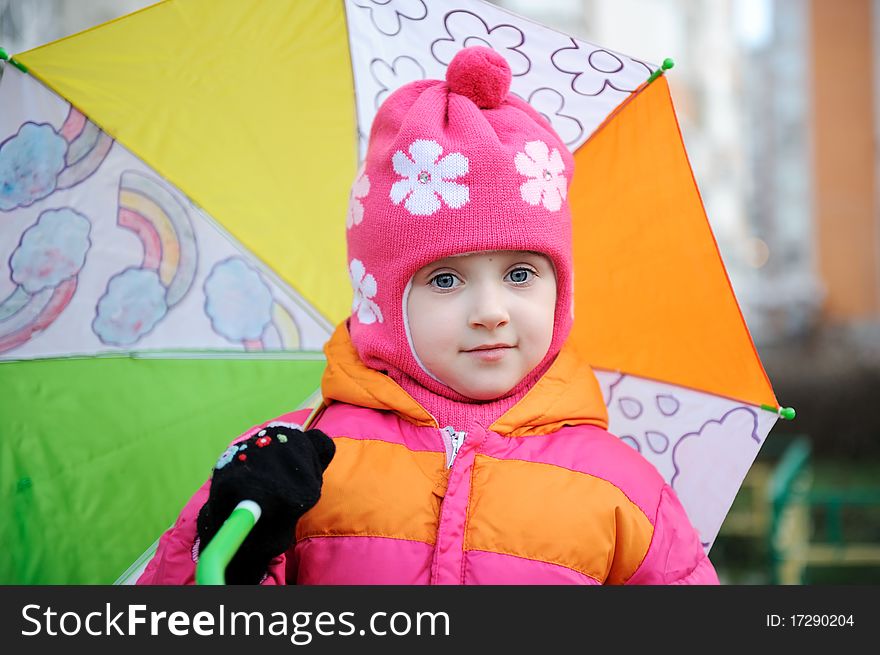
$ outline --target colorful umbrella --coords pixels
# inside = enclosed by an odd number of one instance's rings
[[[0,69],[0,215],[0,372],[5,516],[0,535],[9,550],[0,568],[5,583],[110,583],[168,526],[230,438],[256,422],[314,401],[323,365],[321,349],[333,326],[350,312],[352,294],[345,255],[345,223],[359,221],[359,187],[350,190],[375,110],[391,91],[414,78],[441,78],[455,51],[473,44],[489,45],[507,58],[514,76],[512,90],[546,115],[578,160],[571,198],[575,219],[577,313],[574,338],[596,369],[610,413],[610,430],[650,459],[678,492],[708,549],[780,409],[736,303],[689,167],[666,82],[658,67],[565,35],[477,0],[359,0],[274,3],[166,0],[134,14],[22,54]]]

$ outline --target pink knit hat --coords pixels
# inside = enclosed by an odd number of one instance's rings
[[[546,254],[556,267],[557,291],[554,332],[546,358],[535,370],[546,370],[566,339],[572,323],[572,259],[570,211],[566,200],[574,159],[546,119],[518,97],[508,94],[512,72],[503,57],[486,46],[462,49],[449,64],[445,80],[422,80],[407,84],[390,95],[375,115],[364,165],[352,188],[347,234],[349,265],[355,295],[349,327],[350,335],[362,361],[371,368],[388,372],[397,382],[413,381],[442,396],[460,402],[468,401],[423,371],[409,346],[405,315],[407,286],[415,272],[428,263],[452,255],[491,250],[529,250]]]

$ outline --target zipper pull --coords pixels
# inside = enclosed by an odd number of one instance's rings
[[[452,426],[448,426],[440,430],[446,446],[447,456],[447,468],[451,468],[453,464],[457,454],[462,446],[466,436],[467,432],[458,432]]]

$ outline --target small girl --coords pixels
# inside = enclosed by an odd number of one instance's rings
[[[187,504],[138,582],[142,584],[192,584],[199,552],[241,499],[257,500],[264,513],[226,570],[228,583],[303,584],[717,584],[718,578],[673,490],[642,456],[607,431],[607,412],[593,371],[566,343],[573,319],[571,218],[566,198],[574,160],[547,120],[509,90],[511,72],[504,59],[490,48],[476,47],[461,50],[448,66],[446,81],[424,80],[407,84],[389,96],[376,114],[346,237],[355,300],[351,317],[339,326],[325,347],[327,361],[319,410],[290,413],[246,432],[220,457],[212,477]]]

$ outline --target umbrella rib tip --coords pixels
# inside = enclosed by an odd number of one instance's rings
[[[775,407],[771,405],[766,405],[762,404],[760,408],[774,413],[784,420],[793,420],[796,415],[796,410],[792,407]]]
[[[27,68],[13,57],[8,54],[4,48],[0,47],[0,60],[7,61],[21,71],[27,73]]]
[[[673,59],[669,58],[665,58],[662,63],[650,76],[647,81],[648,85],[668,70],[674,67],[674,63]]]

